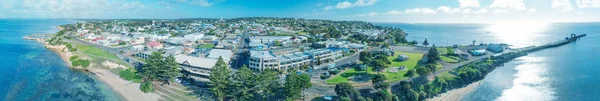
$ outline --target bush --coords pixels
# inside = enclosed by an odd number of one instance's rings
[[[142,83],[140,87],[140,90],[145,93],[154,92],[154,88],[152,83],[148,81],[146,81]]]
[[[133,68],[129,68],[125,70],[119,72],[120,77],[126,80],[131,81],[138,83],[142,82],[141,81],[140,77],[136,74],[136,70]]]
[[[71,56],[69,59],[69,61],[73,61],[79,58],[77,57],[79,56]]]
[[[72,64],[71,65],[75,67],[77,66],[81,66],[84,67],[84,68],[89,66],[90,65],[90,61],[89,60],[79,59],[78,59],[71,60]],[[70,59],[73,58],[72,56]]]

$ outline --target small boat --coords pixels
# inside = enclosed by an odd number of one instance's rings
[[[486,31],[486,33],[490,33],[490,31]]]

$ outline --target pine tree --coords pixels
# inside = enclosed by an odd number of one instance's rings
[[[256,90],[254,90],[257,85],[258,79],[254,73],[244,65],[244,66],[237,71],[233,76],[232,78],[233,80],[230,91],[233,91],[229,94],[231,94],[237,99],[242,101],[251,100],[254,96],[254,94]]]
[[[178,64],[173,56],[168,56],[164,61],[164,63],[160,70],[164,72],[162,72],[160,73],[162,78],[164,78],[161,80],[165,83],[170,84],[171,81],[176,77],[181,75],[180,72],[179,68],[179,64]]]
[[[227,95],[228,86],[232,83],[231,82],[229,79],[231,74],[231,70],[230,70],[227,65],[220,56],[217,62],[211,71],[209,78],[210,81],[209,85],[210,87],[210,91],[217,97],[219,101],[223,101],[224,99]]]
[[[422,44],[425,46],[428,46],[429,44],[427,40],[427,37]]]

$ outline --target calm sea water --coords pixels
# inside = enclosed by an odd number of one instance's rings
[[[506,101],[596,101],[600,100],[600,74],[600,39],[600,23],[571,23],[549,24],[502,24],[498,25],[488,24],[409,24],[387,23],[376,23],[376,25],[391,26],[401,28],[411,35],[406,38],[409,40],[416,40],[421,43],[426,37],[430,43],[442,45],[463,44],[472,44],[473,39],[485,43],[506,43],[521,47],[532,45],[540,45],[544,43],[563,39],[571,33],[589,35],[574,43],[568,44],[560,47],[547,49],[532,53],[526,56],[518,58],[498,68],[486,76],[481,85],[473,91],[465,96],[463,100],[468,101],[493,101],[493,100]]]
[[[72,70],[67,67],[57,54],[44,48],[42,45],[34,41],[25,40],[21,37],[32,34],[51,33],[57,32],[56,25],[72,23],[76,21],[60,20],[28,20],[0,19],[0,96],[1,100],[6,101],[61,101],[80,100],[84,101],[99,100],[113,101],[123,99],[113,91],[105,84],[87,73]]]

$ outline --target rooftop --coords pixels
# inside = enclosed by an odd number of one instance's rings
[[[217,61],[216,59],[201,58],[197,57],[190,56],[179,54],[181,55],[176,55],[175,58],[177,63],[182,64],[188,65],[190,66],[204,68],[208,69],[212,69],[215,65]]]
[[[209,53],[208,57],[206,58],[217,59],[220,57],[222,57],[224,61],[228,61],[232,58],[231,57],[233,54],[231,50],[217,49],[212,49]]]
[[[275,58],[277,57],[275,56],[269,52],[267,51],[250,51],[251,57],[266,58],[264,59]]]

